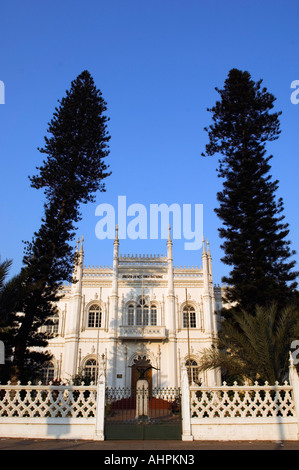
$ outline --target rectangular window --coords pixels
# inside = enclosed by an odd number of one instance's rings
[[[143,324],[144,326],[148,325],[149,316],[148,311],[148,307],[146,307],[148,306],[144,307],[143,312]]]
[[[58,334],[58,330],[59,322],[58,316],[55,315],[55,316],[49,318],[49,320],[53,323],[51,324],[46,325],[46,332],[55,336],[59,335]]]
[[[99,328],[101,325],[101,312],[97,311],[91,311],[89,312],[88,321],[88,327],[91,328]]]
[[[156,307],[151,307],[151,325],[156,326],[157,324],[157,312]]]
[[[129,326],[133,326],[134,324],[134,307],[133,305],[128,307],[128,324]]]
[[[88,321],[88,327],[90,328],[94,327],[95,317],[95,312],[89,312]]]
[[[136,310],[136,325],[142,325],[142,312],[141,307],[138,306]]]

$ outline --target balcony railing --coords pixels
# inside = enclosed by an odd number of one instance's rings
[[[150,325],[144,326],[132,326],[120,326],[119,331],[119,339],[134,340],[136,339],[140,340],[144,339],[145,340],[162,340],[166,339],[165,327],[161,326],[154,326]]]

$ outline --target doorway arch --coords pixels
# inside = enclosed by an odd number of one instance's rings
[[[153,379],[152,374],[152,367],[153,367],[151,358],[148,357],[148,355],[140,354],[135,354],[133,358],[132,357],[131,365],[129,366],[131,369],[131,390],[136,390],[137,385],[137,381],[139,380],[141,373],[139,364],[141,360],[143,363],[147,364],[148,368],[145,367],[146,369],[143,375],[143,378],[148,382],[149,386],[148,390],[149,390],[150,395],[152,391],[152,383]]]

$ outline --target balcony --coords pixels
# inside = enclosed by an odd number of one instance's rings
[[[157,340],[161,341],[166,339],[165,327],[161,326],[156,326],[149,325],[145,326],[119,326],[119,339],[126,340]]]

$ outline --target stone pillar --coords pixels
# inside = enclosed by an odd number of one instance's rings
[[[136,418],[140,417],[141,416],[148,416],[149,408],[149,395],[148,384],[147,380],[141,379],[140,378],[137,382],[136,387]]]
[[[105,408],[105,403],[106,381],[105,372],[102,364],[102,368],[100,369],[97,381],[97,388],[96,411],[96,422],[95,427],[94,440],[99,440],[103,441],[105,439],[104,432]]]
[[[190,400],[190,393],[188,377],[187,370],[185,365],[183,362],[181,377],[181,402],[182,424],[182,441],[192,441],[193,437],[191,427],[191,423]]]

